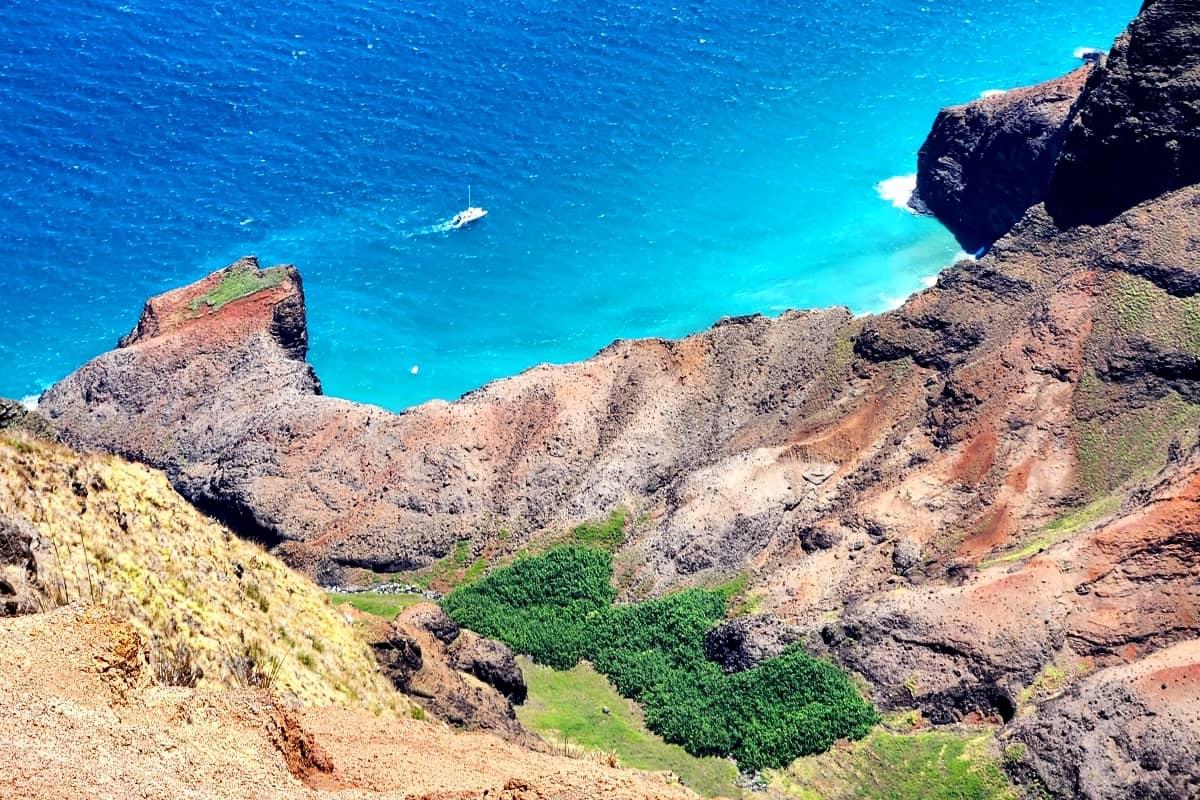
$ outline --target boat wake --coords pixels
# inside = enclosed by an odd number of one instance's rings
[[[916,188],[917,178],[916,174],[909,174],[889,178],[879,182],[874,186],[878,196],[889,202],[896,208],[901,209],[909,213],[916,214],[915,210],[909,206],[909,202]]]
[[[438,234],[447,233],[453,230],[452,220],[448,219],[433,224],[420,227],[403,233],[403,238],[409,239]]]

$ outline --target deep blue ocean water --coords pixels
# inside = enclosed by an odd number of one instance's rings
[[[1108,45],[1137,11],[1140,0],[799,0],[772,2],[637,3],[584,0],[447,3],[434,0],[300,0],[286,4],[251,0],[5,0],[0,15],[0,396],[29,396],[107,348],[134,324],[145,297],[193,280],[245,253],[301,267],[308,292],[313,360],[328,392],[397,409],[434,397],[448,398],[535,364],[583,359],[616,337],[687,334],[728,315],[840,303],[862,313],[894,305],[955,258],[958,249],[936,222],[911,216],[881,196],[879,182],[915,170],[915,153],[940,106],[1060,74],[1077,65],[1075,47]],[[474,227],[447,233],[442,223],[466,204],[467,185],[491,214]]]

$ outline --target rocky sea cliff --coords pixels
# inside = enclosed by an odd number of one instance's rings
[[[1106,59],[1043,85],[1012,91],[941,112],[921,152],[915,205],[939,218],[978,258],[957,263],[895,311],[857,318],[843,308],[729,319],[685,339],[618,341],[583,363],[533,369],[448,402],[432,402],[399,414],[326,396],[306,356],[309,336],[301,271],[244,259],[197,283],[149,300],[131,334],[42,395],[38,409],[70,447],[116,454],[156,468],[193,504],[321,583],[359,583],[429,569],[463,547],[486,565],[571,526],[625,508],[636,521],[615,555],[625,600],[739,579],[754,622],[722,635],[762,659],[797,639],[863,678],[882,711],[919,710],[933,726],[969,721],[995,724],[1007,771],[1031,796],[1181,798],[1200,794],[1200,187],[1200,8],[1186,0],[1149,0]]]

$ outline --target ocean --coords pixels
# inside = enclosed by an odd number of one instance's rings
[[[522,0],[469,5],[417,0],[186,1],[6,0],[0,17],[0,396],[29,397],[106,349],[135,323],[144,298],[201,277],[244,254],[301,268],[308,298],[312,359],[328,393],[398,410],[432,398],[449,398],[536,364],[584,359],[615,338],[685,335],[728,315],[835,304],[868,313],[895,306],[960,254],[939,224],[903,210],[918,148],[939,107],[1056,76],[1078,65],[1077,47],[1107,47],[1139,9],[1139,0],[1099,0],[1085,4],[1044,0],[839,0],[664,3]],[[489,216],[469,228],[447,231],[446,220],[467,204],[467,188]]]

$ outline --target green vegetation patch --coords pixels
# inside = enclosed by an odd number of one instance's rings
[[[1038,536],[1020,548],[981,562],[979,567],[984,568],[995,565],[1015,562],[1038,554],[1052,546],[1071,537],[1075,533],[1110,514],[1120,506],[1120,498],[1115,495],[1109,495],[1095,500],[1072,510],[1042,528]]]
[[[988,732],[931,732],[899,733],[880,728],[859,742],[839,747],[822,755],[798,760],[787,768],[767,775],[773,794],[800,800],[1013,800],[1018,796],[992,752],[992,734]]]
[[[394,619],[399,613],[410,606],[426,600],[421,595],[413,594],[385,594],[366,592],[356,593],[330,593],[330,599],[336,605],[348,603],[360,611],[390,620]]]
[[[505,549],[511,535],[506,528],[501,528],[479,554],[475,555],[471,540],[461,538],[448,554],[429,567],[420,570],[390,574],[384,577],[423,588],[447,593],[458,587],[472,584],[480,579],[491,569],[524,557],[540,553],[557,546],[574,545],[615,552],[625,541],[627,531],[631,523],[627,509],[619,508],[602,519],[585,522],[566,532],[559,532],[550,537],[543,537],[519,550]]]
[[[436,562],[429,568],[416,573],[403,573],[399,576],[424,589],[435,589],[439,591],[447,591],[457,586],[470,584],[482,577],[487,567],[487,560],[484,556],[473,557],[471,541],[466,538],[457,542],[451,552]]]
[[[230,303],[266,289],[274,288],[282,283],[287,275],[286,268],[278,267],[262,270],[251,267],[238,267],[227,272],[219,285],[207,294],[192,301],[188,307],[193,312],[199,312],[205,305],[214,313]]]
[[[704,655],[703,635],[726,614],[728,591],[697,588],[635,604],[615,605],[610,552],[567,545],[518,560],[474,584],[457,589],[443,601],[447,612],[465,627],[503,641],[542,664],[567,671],[586,659],[611,680],[620,694],[642,704],[648,728],[696,756],[733,755],[745,770],[782,766],[800,755],[823,752],[840,738],[862,738],[880,718],[842,671],[828,662],[815,659],[796,646],[748,671],[726,674]]]
[[[570,543],[582,546],[592,547],[609,551],[614,551],[624,543],[626,536],[626,527],[629,513],[623,508],[617,508],[606,519],[594,522],[586,522],[573,528],[570,535]]]
[[[1109,281],[1105,293],[1108,326],[1111,331],[1122,334],[1138,334],[1164,347],[1180,349],[1200,356],[1200,297],[1183,298],[1174,296],[1144,278],[1127,274],[1116,274]]]
[[[1168,446],[1172,438],[1180,438],[1185,448],[1196,441],[1200,420],[1200,408],[1172,392],[1153,404],[1116,413],[1104,412],[1075,422],[1076,450],[1082,484],[1092,497],[1106,495],[1131,479],[1143,479],[1153,475],[1165,466]],[[1097,406],[1103,399],[1104,387],[1091,389],[1091,383],[1081,380],[1077,393],[1077,405]]]
[[[1068,664],[1049,664],[1043,667],[1032,683],[1019,693],[1018,700],[1022,706],[1045,701],[1056,696],[1074,682],[1088,673],[1090,668],[1086,661],[1076,661]]]
[[[588,664],[582,663],[565,672],[538,665],[523,656],[519,662],[529,690],[528,700],[516,710],[522,724],[563,748],[574,746],[616,754],[623,766],[654,771],[669,771],[678,776],[683,783],[704,796],[736,797],[741,793],[734,783],[739,774],[730,760],[715,757],[699,758],[689,754],[681,746],[668,744],[647,729],[641,712],[637,705],[621,697],[609,681]]]

